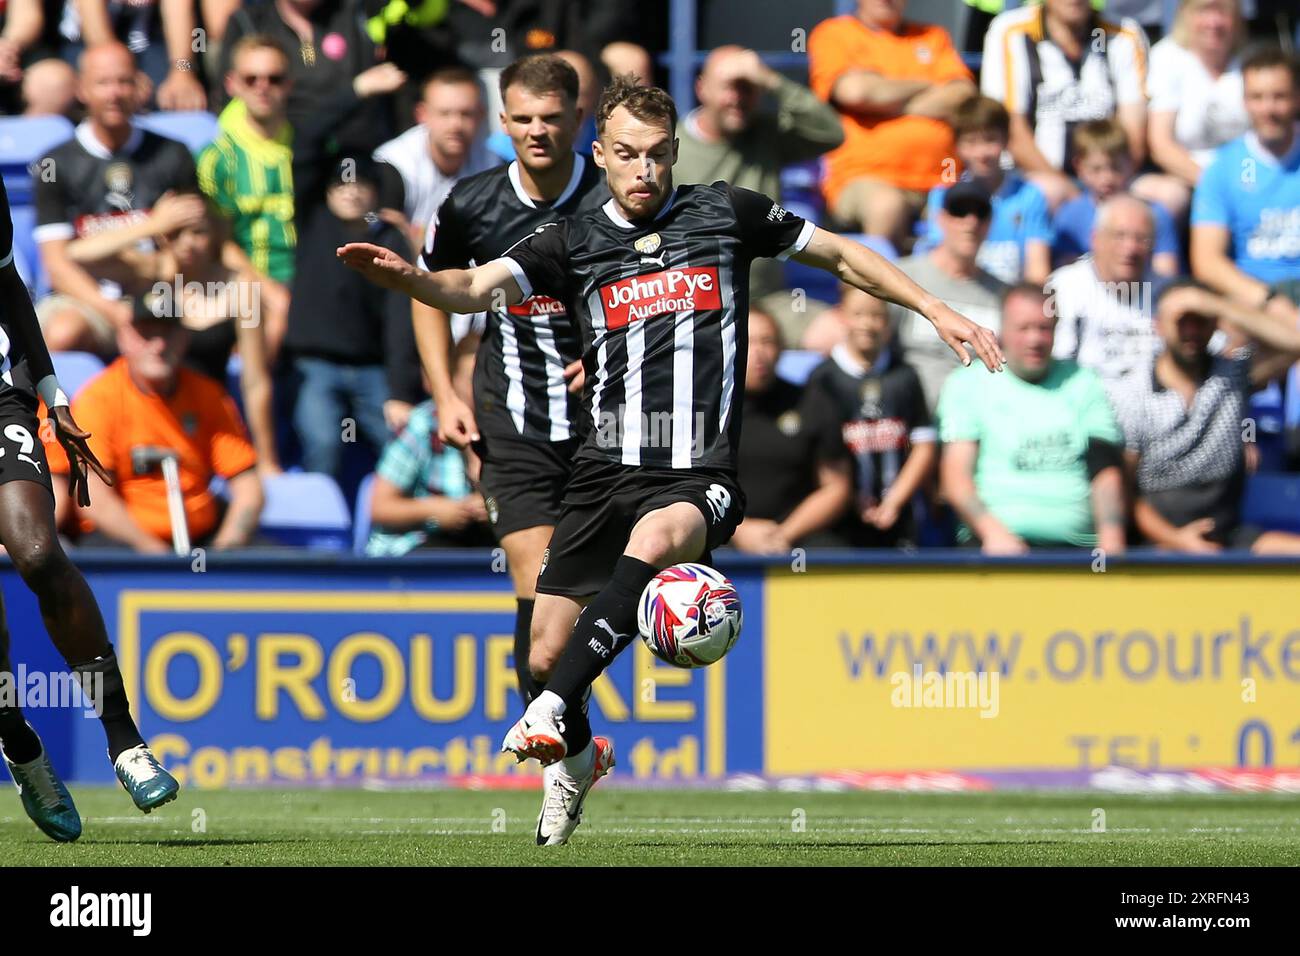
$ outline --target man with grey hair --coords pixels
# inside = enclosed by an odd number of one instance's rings
[[[1100,203],[1092,235],[1092,253],[1050,274],[1045,288],[1049,295],[1049,305],[1058,320],[1053,351],[1055,358],[1076,360],[1080,366],[1094,370],[1107,384],[1120,379],[1136,368],[1149,367],[1157,344],[1152,328],[1152,305],[1160,280],[1151,270],[1156,223],[1150,206],[1130,194],[1120,194]]]

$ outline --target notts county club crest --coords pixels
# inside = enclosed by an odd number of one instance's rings
[[[860,389],[861,404],[860,409],[860,414],[863,418],[870,419],[883,417],[882,396],[882,389],[880,380],[873,378],[864,381]]]
[[[106,201],[111,208],[121,211],[131,210],[133,205],[132,187],[133,183],[133,175],[131,167],[125,163],[117,162],[109,165],[105,171],[104,178],[107,192]]]
[[[646,255],[651,255],[659,249],[662,241],[660,235],[656,233],[652,233],[635,241],[634,248],[639,252]]]

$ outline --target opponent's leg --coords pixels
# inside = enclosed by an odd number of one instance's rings
[[[0,537],[21,577],[37,597],[44,623],[54,644],[75,673],[96,706],[107,737],[109,757],[122,784],[139,808],[147,812],[175,798],[179,786],[150,753],[132,719],[120,670],[92,591],[61,547],[53,524],[53,503],[46,488],[34,481],[18,480],[0,484]]]
[[[9,653],[9,632],[2,602],[0,602],[0,676],[9,686],[0,696],[0,748],[27,815],[46,835],[59,842],[72,842],[81,835],[81,821],[71,796],[55,772],[38,736],[24,717],[16,699],[17,682],[13,675]]]

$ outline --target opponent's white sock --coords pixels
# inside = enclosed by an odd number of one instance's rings
[[[571,776],[580,780],[592,774],[595,757],[594,750],[594,740],[590,740],[585,748],[577,754],[564,757],[562,761],[566,770]]]
[[[545,713],[550,713],[557,717],[563,716],[566,708],[565,701],[558,695],[550,691],[544,691],[527,707],[527,715],[535,719]]]

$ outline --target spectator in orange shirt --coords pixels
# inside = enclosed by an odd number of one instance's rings
[[[946,31],[936,26],[903,21],[902,12],[907,0],[860,0],[856,14],[832,18],[816,26],[809,39],[810,77],[813,91],[841,111],[846,142],[827,156],[828,171],[824,187],[829,209],[836,218],[859,226],[870,234],[887,236],[901,249],[930,189],[940,184],[946,162],[952,165],[955,145],[950,118],[956,106],[976,92],[973,81]]]
[[[113,487],[90,475],[91,501],[87,514],[95,532],[82,543],[124,545],[145,553],[165,553],[171,550],[172,534],[164,479],[158,469],[138,475],[133,467],[133,450],[148,447],[170,448],[178,453],[180,480],[190,540],[194,544],[220,550],[248,545],[256,531],[264,495],[255,470],[256,456],[234,404],[221,383],[181,366],[189,334],[173,314],[154,315],[144,304],[136,304],[133,322],[136,335],[117,334],[122,356],[83,388],[74,400],[74,416],[91,435],[90,446],[116,482]],[[67,459],[57,445],[45,444],[52,475],[68,475]],[[224,504],[209,488],[217,474],[226,480],[230,501]]]

